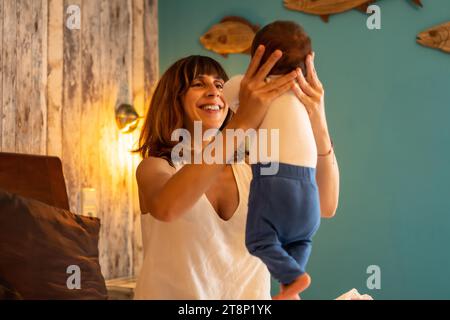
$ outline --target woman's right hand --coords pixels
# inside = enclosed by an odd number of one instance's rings
[[[239,108],[233,119],[240,124],[238,125],[246,129],[252,128],[257,129],[263,120],[272,101],[294,87],[297,74],[295,70],[268,83],[265,80],[271,70],[282,55],[281,50],[275,50],[263,66],[258,69],[265,50],[264,46],[260,45],[256,51],[252,59],[241,83],[239,97]]]

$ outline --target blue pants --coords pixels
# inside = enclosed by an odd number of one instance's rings
[[[246,229],[246,246],[251,254],[261,259],[266,265],[272,276],[281,283],[287,285],[304,273],[311,252],[312,238],[320,224],[320,204],[318,190],[315,178],[316,169],[312,168],[280,163],[278,173],[274,175],[261,175],[261,168],[268,166],[258,163],[252,165],[253,178],[250,188]]]

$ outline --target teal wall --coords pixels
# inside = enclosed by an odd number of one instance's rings
[[[336,217],[323,222],[314,240],[313,253],[308,266],[313,282],[309,290],[303,295],[303,299],[331,299],[354,287],[379,299],[450,299],[450,54],[419,46],[415,41],[416,34],[425,29],[450,20],[450,0],[423,0],[424,8],[418,9],[405,0],[384,0],[379,2],[382,12],[382,29],[371,31],[366,28],[366,18],[361,12],[354,11],[332,17],[327,25],[317,17],[283,9],[282,0],[159,0],[160,53],[161,74],[177,59],[190,54],[208,55],[220,61],[230,75],[244,72],[250,57],[243,55],[232,55],[227,59],[205,50],[197,39],[225,15],[240,15],[261,26],[277,19],[293,20],[302,24],[313,39],[318,73],[326,89],[326,109],[330,130],[335,143],[341,176],[340,202]],[[368,265],[378,265],[381,269],[381,290],[369,290],[366,286]]]

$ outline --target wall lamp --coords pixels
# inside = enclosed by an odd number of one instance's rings
[[[129,104],[122,104],[116,109],[115,114],[116,121],[119,131],[122,133],[130,133],[134,131],[137,127],[141,118],[138,114],[133,106]]]

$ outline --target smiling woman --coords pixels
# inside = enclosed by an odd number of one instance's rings
[[[283,54],[278,50],[274,51],[265,63],[261,63],[265,49],[262,45],[256,51],[241,84],[239,99],[239,109],[232,117],[222,91],[223,84],[228,78],[221,65],[209,57],[192,56],[176,61],[164,74],[157,85],[140,139],[139,151],[143,158],[136,171],[139,195],[144,253],[144,261],[136,286],[135,299],[270,299],[270,274],[261,260],[250,254],[245,245],[245,238],[248,210],[250,184],[252,179],[252,168],[245,162],[231,163],[235,155],[235,136],[230,137],[229,132],[256,130],[262,122],[270,106],[274,100],[294,87],[298,74],[295,70],[266,83],[265,78]],[[214,135],[210,141],[205,140],[200,143],[204,149],[213,148],[216,143],[226,147],[222,161],[210,163],[181,163],[171,157],[171,152],[181,141],[172,141],[173,132],[180,129],[185,130],[195,137],[200,130],[200,138],[208,131],[228,133]],[[243,139],[237,143],[238,148],[244,143]],[[312,74],[312,60],[308,65]]]
[[[178,61],[170,67],[162,77],[157,86],[144,124],[139,143],[140,147],[136,150],[145,158],[150,156],[163,158],[171,162],[170,158],[171,150],[178,142],[170,140],[174,130],[184,128],[193,132],[193,122],[198,120],[203,122],[204,129],[219,128],[228,122],[232,115],[224,101],[221,93],[224,82],[228,80],[227,75],[219,63],[209,57],[195,56],[190,56]]]

